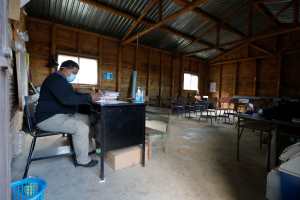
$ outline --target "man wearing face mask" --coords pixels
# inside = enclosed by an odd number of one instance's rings
[[[84,94],[75,92],[70,82],[74,81],[79,70],[79,66],[75,61],[68,60],[61,64],[59,71],[53,73],[46,78],[41,87],[40,95],[36,111],[37,128],[46,131],[68,133],[72,133],[73,142],[78,166],[88,167],[92,167],[96,165],[97,161],[90,158],[88,154],[89,150],[89,138],[90,124],[88,115],[77,113],[78,107],[80,105],[90,104],[98,100],[100,96],[99,94]]]

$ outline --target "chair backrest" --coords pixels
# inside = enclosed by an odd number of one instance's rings
[[[35,117],[35,111],[37,103],[37,100],[33,101],[31,100],[30,96],[25,96],[25,103],[24,110],[25,124],[28,132],[32,134],[33,132],[34,134],[36,122]]]

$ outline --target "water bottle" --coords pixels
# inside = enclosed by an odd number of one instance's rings
[[[142,91],[140,87],[138,87],[136,94],[135,102],[136,101],[138,103],[139,103],[143,102]]]
[[[135,101],[136,102],[138,103],[140,100],[140,87],[138,87],[136,92]]]

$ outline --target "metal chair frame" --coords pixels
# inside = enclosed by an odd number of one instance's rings
[[[33,138],[31,144],[29,153],[27,159],[25,170],[22,178],[26,178],[28,175],[29,168],[32,161],[34,161],[52,158],[63,156],[72,156],[73,161],[75,166],[76,164],[76,155],[74,149],[72,137],[73,136],[69,133],[53,132],[45,131],[41,130],[36,127],[34,115],[35,109],[37,102],[30,102],[30,97],[26,95],[25,100],[24,112],[25,118],[25,122],[28,130],[27,131]],[[57,135],[66,135],[70,145],[70,152],[65,152],[61,154],[50,155],[37,157],[33,157],[33,153],[36,145],[37,139],[43,137],[55,136]]]

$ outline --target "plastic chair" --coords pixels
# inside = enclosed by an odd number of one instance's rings
[[[24,132],[28,132],[33,138],[31,144],[29,153],[24,173],[23,178],[26,178],[28,175],[29,168],[32,161],[42,160],[45,159],[63,156],[72,156],[74,164],[75,166],[76,162],[76,156],[74,150],[73,142],[72,139],[72,135],[69,133],[54,132],[44,131],[37,128],[36,126],[34,114],[37,101],[33,102],[30,101],[30,97],[29,96],[25,96],[25,104],[24,109],[25,121],[27,130]],[[70,151],[68,152],[64,152],[60,154],[49,155],[45,156],[37,157],[32,157],[37,140],[39,138],[51,136],[56,136],[59,135],[66,135],[70,145]]]

